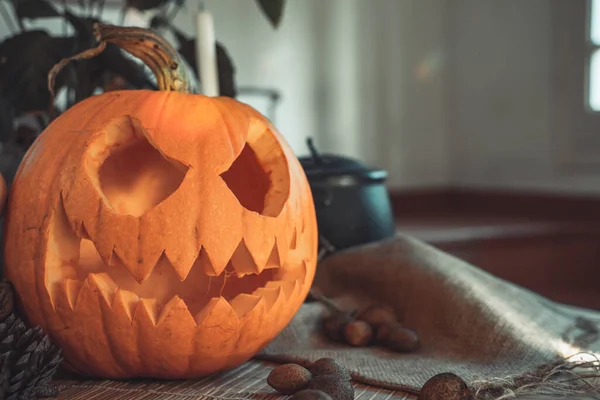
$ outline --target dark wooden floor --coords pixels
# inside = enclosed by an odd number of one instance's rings
[[[547,206],[550,213],[532,212],[516,210],[480,207],[476,209],[465,207],[435,207],[430,210],[415,210],[408,212],[396,209],[397,225],[400,231],[414,236],[493,274],[539,293],[554,300],[574,305],[600,310],[600,220],[590,213],[566,212],[563,206],[557,213],[562,217],[556,218],[550,205],[538,203],[540,209]],[[553,203],[555,207],[561,206]]]

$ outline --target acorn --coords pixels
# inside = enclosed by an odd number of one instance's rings
[[[336,312],[327,317],[322,320],[322,327],[324,335],[329,339],[336,342],[342,342],[344,339],[344,329],[347,324],[353,320],[352,316],[348,313],[343,312],[339,313]]]
[[[356,346],[366,346],[370,344],[374,336],[373,328],[367,322],[360,320],[353,320],[345,325],[343,331],[344,337],[346,342],[351,345]]]
[[[321,358],[314,362],[309,368],[310,372],[315,376],[333,375],[337,376],[341,379],[346,380],[351,380],[351,376],[345,366],[344,366],[333,358]]]
[[[290,400],[333,400],[331,396],[324,392],[320,390],[312,389],[304,389],[299,391],[292,396]]]
[[[430,378],[423,386],[419,394],[419,400],[472,400],[473,398],[471,391],[463,379],[452,373],[441,373]]]
[[[268,384],[279,393],[289,395],[306,388],[312,376],[311,372],[302,366],[294,363],[290,363],[281,365],[273,369],[268,376],[267,381]]]
[[[354,400],[354,388],[349,380],[343,379],[339,376],[335,375],[321,375],[319,376],[314,376],[309,382],[308,389],[319,390],[326,393],[334,400]]]
[[[358,319],[366,322],[374,328],[376,328],[385,323],[392,323],[398,321],[397,315],[391,307],[383,305],[378,304],[374,304],[368,306],[358,313],[357,318]]]
[[[376,339],[377,343],[391,350],[399,352],[414,352],[420,348],[420,341],[416,332],[403,326],[399,323],[387,323],[380,326],[377,332]]]

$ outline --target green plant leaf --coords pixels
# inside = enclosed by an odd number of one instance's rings
[[[267,18],[270,21],[274,28],[278,27],[282,19],[283,15],[283,11],[285,4],[285,0],[256,0],[260,8]]]

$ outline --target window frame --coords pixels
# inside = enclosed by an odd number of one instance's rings
[[[600,49],[600,45],[593,44],[590,37],[591,0],[565,1],[559,0],[551,0],[551,37],[550,46],[552,67],[550,76],[551,94],[550,104],[551,120],[555,159],[559,168],[578,169],[600,170],[600,111],[593,111],[589,104],[589,69],[594,49]]]

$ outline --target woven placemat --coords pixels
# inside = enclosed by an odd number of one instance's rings
[[[374,347],[354,348],[333,343],[325,339],[318,328],[325,307],[317,303],[305,304],[285,330],[253,360],[232,371],[195,381],[178,382],[134,381],[125,382],[64,380],[59,382],[63,390],[60,399],[134,400],[147,399],[235,399],[280,397],[266,384],[266,377],[273,366],[270,362],[296,362],[304,364],[322,357],[332,357],[341,361],[351,371],[357,390],[356,398],[367,399],[411,398],[432,375],[452,371],[470,383],[525,374],[583,351],[592,352],[600,349],[598,336],[600,313],[555,303],[532,292],[497,278],[473,266],[410,237],[399,235],[391,239],[342,251],[325,259],[318,267],[315,283],[324,293],[347,307],[376,302],[387,304],[395,309],[405,324],[418,332],[422,342],[421,351],[409,354],[398,354]],[[573,399],[588,398],[584,396],[569,396]]]

